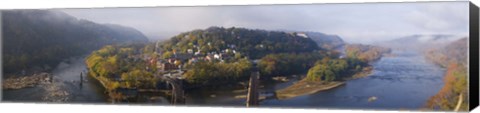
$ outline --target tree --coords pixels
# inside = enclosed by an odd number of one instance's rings
[[[171,58],[173,55],[173,53],[169,51],[165,51],[167,52],[164,52],[162,56],[164,59]]]
[[[252,65],[248,59],[241,59],[237,61],[230,63],[226,63],[204,62],[198,62],[194,64],[193,65],[191,69],[190,69],[183,75],[187,82],[194,85],[195,86],[213,86],[223,84],[231,84],[236,83],[241,80],[247,80],[249,76],[250,69]]]
[[[357,72],[362,71],[362,63],[357,60],[343,59],[336,59],[324,58],[316,63],[314,67],[310,68],[307,74],[307,80],[312,81],[321,81],[328,82],[332,81],[341,80],[344,78],[350,77],[352,75]]]
[[[258,64],[258,68],[259,68],[263,78],[267,77],[278,76],[282,76],[294,74],[303,73],[309,70],[309,68],[313,67],[313,66],[315,62],[316,61],[325,57],[324,54],[322,54],[315,52],[307,52],[305,53],[301,53],[295,54],[291,53],[269,54],[259,60]]]

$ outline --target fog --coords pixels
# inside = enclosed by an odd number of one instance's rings
[[[133,27],[144,33],[148,37],[152,40],[167,39],[179,33],[197,29],[204,29],[211,26],[234,27],[242,27],[256,29],[277,30],[312,31],[338,35],[348,42],[370,43],[378,41],[390,40],[399,37],[417,34],[445,34],[462,35],[467,36],[468,32],[468,2],[419,2],[417,3],[379,3],[357,4],[323,4],[301,5],[261,5],[239,6],[179,7],[160,7],[138,8],[113,8],[91,9],[60,9],[60,10],[78,18],[90,20],[99,23],[105,23],[116,24]]]

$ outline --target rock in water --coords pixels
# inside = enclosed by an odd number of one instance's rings
[[[377,97],[373,96],[369,98],[368,101],[369,102],[371,102],[377,100]]]
[[[30,87],[34,87],[38,85],[44,84],[46,82],[43,80],[50,80],[50,77],[51,75],[47,73],[41,73],[39,74],[34,74],[30,76],[18,77],[5,79],[2,83],[2,88],[5,89],[18,89]]]

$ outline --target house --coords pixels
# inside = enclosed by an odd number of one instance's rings
[[[157,62],[156,58],[152,58],[154,57],[150,58],[149,62],[148,62],[150,65],[154,65],[156,62],[157,64]]]
[[[236,47],[236,45],[232,44],[227,46],[230,48],[232,48],[232,49]]]
[[[201,54],[200,50],[199,50],[193,54],[195,55],[196,56],[197,56]]]
[[[192,54],[182,53],[178,53],[173,57],[176,59],[182,61],[186,61],[194,56]]]
[[[198,62],[198,58],[196,57],[191,58],[188,62],[190,64]]]
[[[219,54],[215,54],[213,55],[214,59],[221,59],[222,58]]]
[[[233,56],[227,53],[223,53],[219,55],[221,56],[220,57],[223,59],[228,59],[232,57]]]
[[[167,60],[169,62],[167,63],[172,63],[173,64],[174,63],[176,59],[175,58],[171,58]]]
[[[193,54],[193,49],[189,49],[188,48],[187,53],[192,54]]]
[[[214,60],[214,56],[211,54],[209,54],[205,56],[204,60],[209,61],[210,61]]]
[[[162,71],[164,71],[177,70],[178,68],[175,64],[167,62],[164,62],[157,64],[157,68],[161,70]]]

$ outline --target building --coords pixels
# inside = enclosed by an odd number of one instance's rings
[[[219,54],[215,54],[212,56],[216,59],[221,59],[221,55]]]
[[[162,63],[157,63],[157,68],[162,71],[166,71],[175,70],[179,69],[175,64],[167,62],[160,62]]]
[[[198,58],[196,57],[191,58],[188,62],[190,64],[198,62]]]
[[[172,58],[174,58],[181,61],[186,61],[194,56],[192,54],[182,53],[178,53]]]
[[[193,49],[187,49],[187,53],[189,54],[193,54],[194,50],[193,52]]]
[[[307,34],[303,33],[297,33],[297,37],[298,36],[305,38],[308,38]]]

